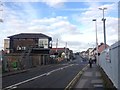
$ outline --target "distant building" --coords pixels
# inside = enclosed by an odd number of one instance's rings
[[[92,57],[92,53],[91,53],[93,49],[94,48],[88,48],[86,52],[86,53],[88,57],[88,59],[92,58],[91,55]]]
[[[9,53],[9,48],[10,40],[8,39],[4,39],[4,51],[7,53]]]
[[[100,45],[98,45],[98,52],[99,54],[103,51],[105,50],[105,44],[104,43],[100,43]],[[97,50],[96,52],[96,48],[94,48],[92,52],[95,54],[96,54]],[[108,48],[110,46],[106,44],[106,48]]]
[[[84,58],[86,57],[86,51],[83,51],[79,54]]]
[[[63,55],[61,54],[65,54],[65,58],[69,60],[72,58],[73,52],[73,51],[68,48],[51,48],[50,53],[50,55],[58,55],[56,56],[60,57]]]
[[[100,43],[102,44],[98,45],[98,53],[101,53],[104,49],[105,51],[105,44],[104,43]],[[106,44],[106,48],[108,48],[110,46]]]
[[[53,54],[65,52],[65,48],[51,48],[50,53],[51,54]],[[66,52],[67,51],[70,49],[66,48]]]

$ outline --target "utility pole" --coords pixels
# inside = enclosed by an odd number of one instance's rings
[[[97,31],[97,20],[95,19],[92,20],[95,21],[95,25],[96,37],[96,50],[97,56],[96,54],[97,58],[97,64],[99,64],[98,55],[98,44]]]
[[[3,16],[3,4],[0,0],[0,22],[3,23],[2,14]]]
[[[66,53],[67,45],[67,41],[65,44],[65,55]]]
[[[58,43],[58,39],[57,37],[56,44],[56,52],[57,54]]]
[[[67,47],[67,41],[65,44],[65,54],[66,58],[68,58],[67,53],[67,49],[66,51]]]
[[[108,9],[106,8],[100,8],[98,9],[103,11],[103,19],[102,17],[103,24],[104,36],[104,41],[105,47],[104,47],[106,50],[106,34],[105,25],[105,21],[106,19],[104,17],[104,10]]]

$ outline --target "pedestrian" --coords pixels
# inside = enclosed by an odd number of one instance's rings
[[[97,60],[96,56],[95,55],[94,63],[95,61],[95,65]]]
[[[89,62],[90,68],[92,68],[92,59],[90,57]]]

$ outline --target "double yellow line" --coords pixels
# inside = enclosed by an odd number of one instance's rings
[[[83,69],[79,72],[78,73],[73,79],[67,86],[64,90],[69,90],[74,87],[74,86],[80,78],[83,73],[87,68],[89,65],[88,63]]]

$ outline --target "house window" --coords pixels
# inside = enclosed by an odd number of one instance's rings
[[[41,43],[39,45],[40,47],[44,47],[43,41],[38,42]]]
[[[42,48],[48,48],[48,39],[39,39],[38,46]]]
[[[21,50],[23,49],[19,46],[17,46],[17,50]]]
[[[26,47],[22,46],[24,47],[18,46],[17,45],[17,50],[26,50]]]
[[[49,42],[49,46],[51,49],[52,45],[52,41]]]
[[[23,45],[22,50],[26,50],[26,46],[25,48]]]

